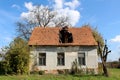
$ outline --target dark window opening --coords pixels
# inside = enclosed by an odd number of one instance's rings
[[[72,33],[71,34],[68,30],[68,27],[66,26],[62,28],[59,32],[59,42],[62,43],[72,43],[73,42],[73,38]]]
[[[78,61],[79,65],[85,65],[85,53],[78,53]]]
[[[46,65],[46,54],[44,53],[39,53],[39,65],[42,66]]]
[[[65,63],[64,53],[58,53],[57,56],[57,64],[60,65],[64,65]]]

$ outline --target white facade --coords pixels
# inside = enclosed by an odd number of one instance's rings
[[[51,70],[66,69],[71,69],[71,68],[73,61],[75,61],[76,58],[78,61],[78,53],[85,53],[85,65],[81,65],[82,68],[92,68],[96,70],[97,70],[98,66],[98,59],[97,50],[96,46],[88,46],[90,47],[82,46],[84,47],[74,46],[61,47],[51,46],[38,46],[40,47],[36,47],[32,52],[31,50],[31,65],[29,66],[35,66],[40,70],[49,70],[47,71]],[[39,54],[41,53],[45,53],[46,55],[46,65],[43,66],[39,65]],[[65,64],[61,66],[62,65],[58,65],[57,60],[57,54],[60,53],[62,53],[60,52],[64,53],[64,60]],[[32,67],[31,68],[32,70]]]

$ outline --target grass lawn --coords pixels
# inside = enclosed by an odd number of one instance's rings
[[[15,76],[17,75],[11,76],[7,75],[9,76],[2,76],[4,75],[0,76],[0,80],[120,80],[120,69],[109,69],[109,71],[110,77],[107,78],[103,76],[97,75],[99,76],[87,76],[89,75],[83,76],[77,76],[73,75],[75,76],[71,75],[23,75]]]

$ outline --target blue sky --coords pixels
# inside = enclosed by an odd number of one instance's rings
[[[97,27],[99,32],[103,35],[104,39],[106,39],[109,47],[112,51],[113,52],[109,54],[108,59],[109,61],[118,60],[118,59],[120,56],[120,4],[120,0],[0,0],[0,37],[0,48],[9,44],[9,43],[16,35],[16,28],[15,24],[17,20],[18,21],[23,13],[28,13],[28,9],[32,4],[32,6],[38,4],[47,5],[56,9],[60,9],[67,13],[72,13],[68,15],[70,15],[73,22],[73,26],[75,26],[79,27],[85,24],[89,24],[94,27]],[[30,5],[26,5],[30,3],[31,3]]]

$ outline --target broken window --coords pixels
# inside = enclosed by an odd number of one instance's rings
[[[62,43],[72,43],[73,42],[73,38],[72,33],[68,31],[68,27],[66,26],[62,28],[59,32],[59,42]]]

